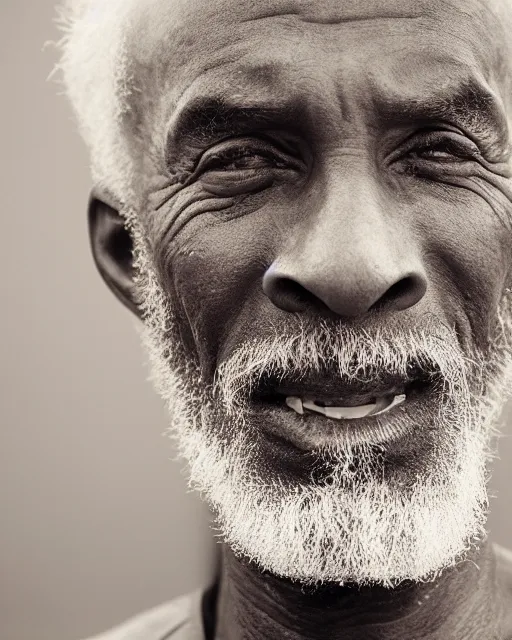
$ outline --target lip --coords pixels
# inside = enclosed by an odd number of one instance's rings
[[[281,395],[288,396],[311,397],[333,399],[345,397],[362,396],[367,396],[371,395],[377,397],[387,395],[395,389],[404,389],[405,385],[410,383],[411,381],[402,377],[394,376],[388,376],[378,382],[370,382],[366,383],[361,381],[347,382],[326,382],[314,380],[309,380],[300,384],[279,384],[274,387],[274,391]]]
[[[276,389],[276,394],[284,399],[287,397],[297,397],[303,400],[310,400],[319,403],[324,406],[332,406],[355,407],[375,402],[377,399],[399,395],[406,393],[404,385],[387,388],[381,388],[377,390],[365,391],[361,389],[354,390],[342,389],[335,395],[322,392],[312,392],[310,389],[306,390],[298,390],[294,392],[286,391],[282,391],[280,388]]]
[[[415,427],[414,413],[425,409],[425,404],[431,397],[431,388],[423,382],[414,381],[402,386],[407,396],[404,403],[393,408],[384,414],[351,420],[342,420],[332,419],[308,411],[301,415],[287,407],[280,393],[281,401],[265,401],[264,395],[252,402],[254,417],[267,433],[285,440],[295,447],[306,452],[339,444],[355,446],[365,444],[380,445],[413,436]],[[395,420],[400,415],[406,419]]]
[[[279,404],[285,401],[286,397],[296,397],[324,402],[336,406],[356,406],[370,403],[376,399],[391,395],[410,394],[414,391],[421,390],[432,385],[434,375],[423,372],[419,375],[408,377],[396,375],[384,375],[373,381],[365,382],[360,380],[350,381],[343,381],[337,380],[332,377],[321,379],[309,379],[298,382],[274,383],[270,380],[263,382],[253,396],[253,400],[259,403]]]

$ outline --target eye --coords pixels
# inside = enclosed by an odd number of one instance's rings
[[[291,159],[288,155],[282,152],[275,146],[265,141],[257,139],[239,139],[235,141],[227,141],[216,146],[212,149],[203,154],[197,167],[197,172],[218,171],[241,171],[271,168],[286,168],[287,164]]]
[[[418,162],[425,161],[435,163],[461,163],[477,159],[481,156],[480,152],[476,144],[471,140],[462,134],[452,131],[428,130],[423,134],[414,136],[407,146],[406,155],[411,159]]]
[[[234,171],[264,169],[270,166],[279,166],[280,164],[276,159],[258,150],[243,147],[241,148],[232,148],[212,154],[208,159],[206,166],[203,166],[203,171],[210,171],[214,170],[223,171]]]
[[[260,138],[239,138],[224,141],[207,150],[201,157],[190,179],[194,181],[200,181],[204,188],[213,193],[220,195],[234,195],[258,191],[270,187],[277,178],[285,181],[305,169],[302,160],[281,148],[276,142]]]

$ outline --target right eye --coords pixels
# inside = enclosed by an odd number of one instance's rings
[[[270,186],[278,176],[283,176],[284,171],[296,171],[303,168],[303,164],[295,158],[268,141],[257,138],[239,138],[225,141],[206,151],[200,159],[193,176],[202,183],[207,190],[220,195],[234,195],[261,190]]]
[[[270,154],[261,152],[261,150],[243,146],[224,149],[212,154],[202,163],[203,167],[203,173],[209,171],[231,171],[252,170],[265,169],[271,167],[275,167],[282,166],[278,159],[270,157]]]

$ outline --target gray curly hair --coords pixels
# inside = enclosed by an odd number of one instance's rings
[[[129,207],[133,204],[135,196],[133,189],[134,165],[122,127],[123,119],[130,110],[129,99],[133,91],[127,56],[125,35],[131,0],[64,0],[57,8],[56,24],[63,35],[56,45],[61,55],[51,75],[56,74],[70,100],[78,122],[80,132],[90,151],[92,177],[95,183],[105,189],[123,206]]]

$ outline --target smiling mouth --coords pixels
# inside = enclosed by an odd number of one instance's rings
[[[286,405],[302,416],[305,410],[322,414],[329,418],[340,420],[344,420],[357,419],[371,416],[375,416],[388,411],[394,407],[404,403],[407,397],[405,393],[399,394],[390,394],[392,393],[376,398],[372,398],[369,403],[361,404],[353,404],[349,406],[343,406],[343,400],[333,401],[323,401],[312,398],[302,398],[294,396],[287,396],[285,400]]]
[[[383,414],[406,402],[408,398],[425,391],[432,386],[432,376],[423,372],[416,372],[416,374],[404,380],[393,376],[374,384],[355,382],[334,384],[330,382],[315,381],[308,383],[303,380],[301,384],[287,385],[282,383],[273,385],[271,381],[266,381],[255,395],[255,400],[268,406],[280,406],[303,416],[310,414],[317,414],[333,420],[356,420]]]

